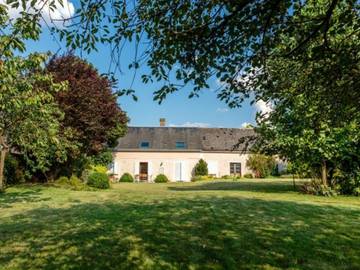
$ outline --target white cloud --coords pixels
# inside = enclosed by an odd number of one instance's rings
[[[245,122],[241,124],[242,129],[243,128],[247,128],[251,126],[252,126],[249,122]]]
[[[221,113],[225,113],[229,111],[229,109],[227,108],[217,108],[217,110],[216,111]]]
[[[75,13],[75,8],[73,3],[69,0],[63,0],[63,5],[60,4],[59,0],[55,0],[55,4],[56,8],[53,10],[50,8],[49,1],[45,0],[37,0],[36,5],[35,3],[35,8],[30,8],[30,1],[27,1],[27,9],[26,11],[30,13],[36,10],[42,9],[41,13],[42,17],[45,22],[41,22],[46,23],[50,25],[54,24],[59,27],[63,27],[67,25],[62,23],[64,22],[58,20],[70,19]],[[11,19],[17,18],[20,16],[20,12],[24,10],[23,9],[20,4],[20,7],[15,9],[10,7],[8,9],[8,14]],[[5,0],[0,0],[0,4],[7,5]]]
[[[272,111],[272,109],[271,105],[267,103],[262,100],[258,100],[255,104],[255,108],[260,112],[264,114],[266,114]]]
[[[208,123],[194,122],[186,122],[182,124],[177,125],[179,124],[172,124],[168,125],[171,127],[197,127],[204,128],[209,127],[212,125]]]

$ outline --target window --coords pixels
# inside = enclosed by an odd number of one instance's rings
[[[241,174],[241,163],[237,163],[233,162],[231,163],[230,164],[230,174],[242,175]]]
[[[181,149],[187,148],[186,147],[186,146],[185,142],[179,141],[177,142],[176,143],[176,148]]]
[[[140,148],[149,148],[150,147],[150,143],[147,141],[142,141],[140,144]]]

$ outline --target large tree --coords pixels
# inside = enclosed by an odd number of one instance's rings
[[[261,136],[256,147],[262,151],[276,153],[292,162],[305,164],[310,168],[318,170],[324,185],[328,185],[328,177],[337,169],[354,172],[352,178],[357,178],[355,171],[359,171],[360,164],[359,154],[360,150],[359,145],[360,101],[358,91],[360,84],[359,78],[360,72],[360,42],[357,36],[359,25],[342,21],[343,14],[342,9],[347,10],[345,5],[334,11],[332,31],[325,40],[321,37],[314,38],[312,43],[305,48],[301,55],[289,57],[271,57],[254,79],[261,86],[254,91],[263,99],[273,105],[273,111],[258,116],[259,132]],[[312,19],[317,17],[316,3],[303,9],[302,13],[294,17]],[[286,51],[293,41],[293,36],[283,35],[277,47],[279,53]],[[352,16],[350,12],[347,16]]]
[[[43,71],[43,65],[46,58],[44,55],[36,54],[32,54],[26,58],[18,57],[12,57],[3,62],[0,62],[0,76],[1,80],[0,89],[0,184],[0,190],[4,189],[4,164],[6,156],[10,151],[22,155],[31,171],[39,170],[44,171],[50,166],[49,159],[56,159],[60,162],[67,158],[65,149],[66,143],[59,134],[60,124],[59,124],[62,114],[54,98],[54,94],[58,91],[64,89],[64,85],[54,83],[51,76]]]
[[[79,146],[80,154],[90,156],[97,154],[109,147],[113,147],[116,143],[118,138],[126,132],[126,126],[128,119],[125,112],[123,112],[117,102],[116,97],[112,90],[112,83],[107,77],[101,76],[95,68],[87,62],[71,54],[51,59],[47,66],[47,71],[52,74],[55,82],[67,82],[68,90],[58,92],[55,97],[65,116],[62,122],[62,128],[70,128],[74,132],[73,143]]]

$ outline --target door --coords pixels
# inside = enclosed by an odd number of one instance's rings
[[[147,181],[148,179],[148,163],[146,162],[140,162],[139,167],[139,179],[142,181]]]

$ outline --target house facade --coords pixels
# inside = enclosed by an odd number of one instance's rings
[[[221,128],[165,127],[163,122],[160,122],[161,127],[129,127],[126,135],[119,139],[117,147],[113,151],[114,160],[113,167],[113,171],[115,178],[120,178],[123,173],[130,173],[138,180],[152,182],[158,174],[164,174],[168,177],[170,181],[190,181],[193,176],[194,167],[200,159],[204,159],[208,165],[209,175],[216,177],[220,177],[226,175],[242,175],[252,172],[246,168],[246,162],[249,154],[245,151],[245,143],[239,144],[239,140],[245,137],[254,135],[253,129]],[[238,147],[234,148],[236,144]]]

